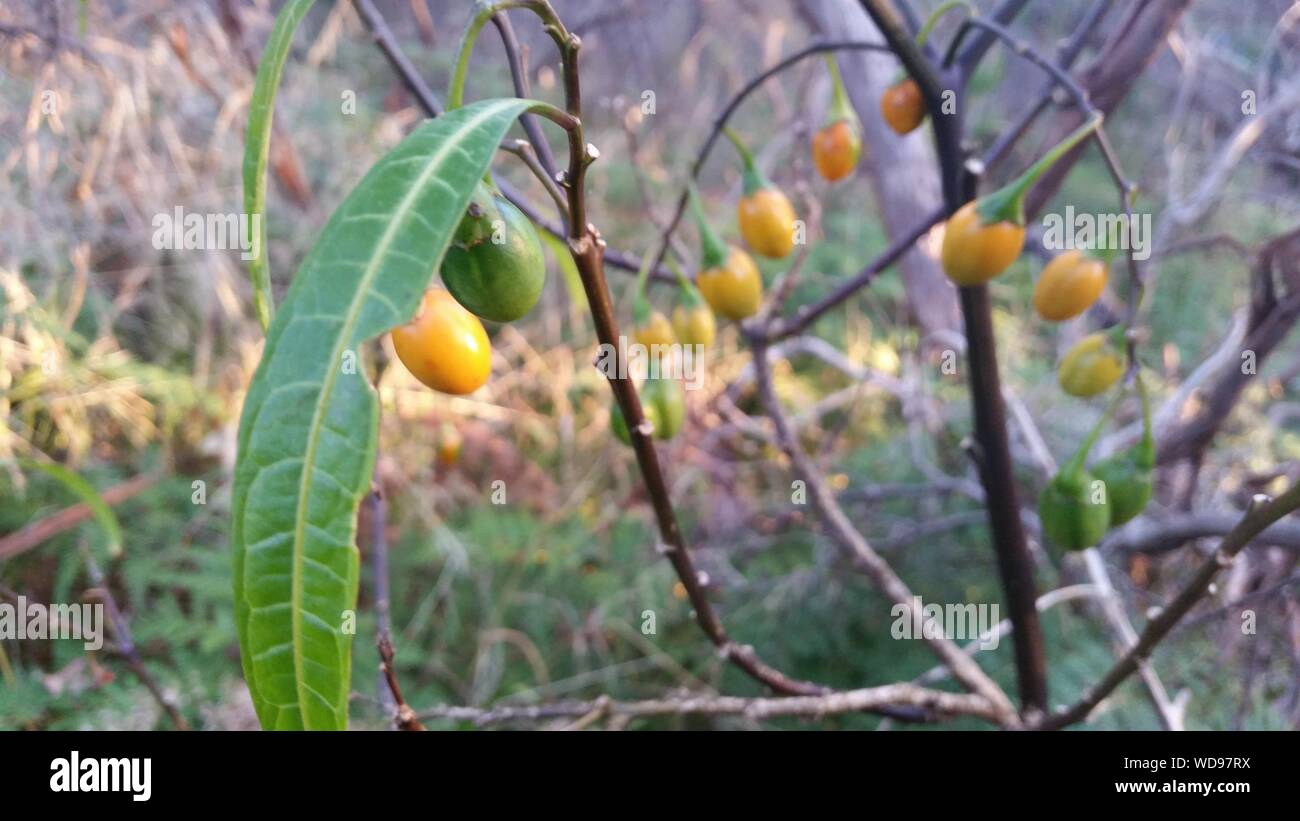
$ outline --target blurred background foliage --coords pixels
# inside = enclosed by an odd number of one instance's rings
[[[210,2],[51,3],[17,0],[0,9],[0,294],[0,534],[15,534],[77,501],[54,479],[18,468],[17,458],[47,458],[70,466],[102,491],[145,475],[151,483],[114,507],[124,529],[124,557],[110,563],[93,520],[0,558],[0,598],[77,602],[92,588],[82,550],[103,561],[145,667],[192,727],[255,727],[239,668],[229,588],[228,503],[239,404],[261,348],[245,271],[236,252],[155,250],[151,241],[155,213],[239,211],[243,121],[255,63],[278,4]],[[755,695],[757,687],[720,660],[694,624],[682,590],[662,557],[631,453],[608,434],[608,390],[594,368],[591,326],[554,265],[542,306],[514,326],[494,328],[494,379],[472,398],[441,397],[420,387],[378,342],[368,354],[384,408],[377,478],[388,500],[393,635],[402,685],[412,705],[519,703],[594,696],[649,697],[688,688]],[[683,434],[661,447],[679,512],[721,616],[732,633],[789,674],[847,688],[909,679],[934,666],[922,643],[891,640],[889,603],[849,569],[792,497],[788,466],[762,435],[752,388],[729,389],[748,359],[731,326],[723,329]],[[612,247],[645,254],[716,111],[752,75],[813,37],[791,4],[776,0],[554,3],[583,41],[589,136],[602,152],[591,173],[593,217]],[[970,472],[959,443],[970,427],[965,384],[919,353],[898,278],[888,273],[812,330],[879,378],[858,386],[817,357],[799,356],[777,370],[780,397],[797,412],[830,401],[801,428],[839,490],[927,481],[926,466],[959,476]],[[365,171],[421,117],[347,3],[319,3],[299,34],[279,98],[268,221],[271,272],[282,293],[327,215]],[[857,270],[887,243],[865,173],[838,187],[809,181],[805,143],[829,96],[823,66],[812,59],[763,87],[733,120],[777,183],[820,206],[821,222],[793,301],[808,301]],[[1271,602],[1254,642],[1232,638],[1233,614],[1178,633],[1155,656],[1168,687],[1189,692],[1188,727],[1216,729],[1295,726],[1298,614],[1293,594]],[[113,649],[87,654],[78,642],[0,642],[0,728],[169,728],[167,715]],[[850,506],[856,522],[927,602],[1000,601],[995,565],[978,507],[960,495],[929,494]],[[1164,397],[1212,350],[1249,293],[1246,262],[1211,249],[1169,258],[1152,297],[1146,357]],[[1078,332],[1044,327],[1028,315],[1035,259],[1028,255],[993,286],[1002,369],[1061,460],[1101,409],[1062,396],[1053,377],[1057,351]],[[1177,53],[1160,55],[1110,124],[1112,139],[1154,211],[1170,181],[1166,155],[1201,164],[1228,129],[1211,93],[1195,98],[1173,150],[1162,126],[1183,82]],[[1204,465],[1200,505],[1231,499],[1250,472],[1300,460],[1300,415],[1272,413],[1295,399],[1298,342],[1293,336],[1254,383]],[[1226,185],[1225,203],[1204,228],[1252,246],[1297,224],[1296,173],[1246,162]],[[1193,3],[1178,31],[1216,69],[1246,73],[1288,2]],[[1065,702],[1109,665],[1113,648],[1093,608],[1062,606],[1045,615],[1053,698]],[[441,90],[468,3],[380,2],[420,70]],[[353,724],[381,727],[371,569],[364,538]],[[975,80],[974,136],[987,141],[1017,110],[1026,82],[996,49]],[[1180,550],[1136,580],[1123,557],[1107,557],[1132,612],[1157,602],[1195,557]],[[721,145],[701,177],[717,225],[731,240],[740,169]],[[1113,209],[1114,192],[1098,159],[1086,156],[1055,201],[1089,212]],[[559,101],[553,53],[527,15],[515,15],[537,96]],[[1087,727],[1155,727],[1155,719],[1134,678]],[[1015,24],[1029,39],[1049,45],[1068,31],[1074,4],[1035,4]],[[475,55],[470,95],[508,94],[510,80],[490,30]],[[939,420],[920,436],[888,380],[932,393]],[[998,682],[1015,690],[1010,640],[980,658]],[[438,462],[437,445],[447,422],[465,441],[455,465]],[[497,168],[543,204],[546,198],[509,156]],[[744,719],[676,719],[634,726],[750,726]],[[609,273],[623,317],[628,317],[630,275]],[[929,535],[920,523],[964,514],[964,525]],[[816,726],[873,728],[879,719],[850,715]],[[638,114],[644,89],[655,91],[655,113]],[[493,481],[506,480],[506,504],[492,503]],[[355,115],[341,113],[347,92],[355,93]]]

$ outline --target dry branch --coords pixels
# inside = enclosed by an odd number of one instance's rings
[[[747,698],[720,696],[690,696],[629,702],[614,701],[607,698],[585,701],[487,708],[441,706],[419,712],[424,720],[470,721],[480,726],[514,722],[534,722],[565,718],[582,718],[593,715],[644,718],[660,716],[738,716],[756,720],[786,716],[796,716],[816,719],[831,715],[881,711],[885,708],[901,705],[912,707],[938,718],[967,716],[998,723],[999,715],[982,696],[944,692],[904,683],[812,696],[774,698]]]

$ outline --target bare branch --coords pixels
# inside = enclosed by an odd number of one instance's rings
[[[806,483],[809,498],[830,534],[856,568],[868,576],[882,593],[911,612],[914,602],[913,593],[853,526],[836,501],[822,477],[794,438],[790,424],[779,404],[772,383],[768,346],[763,342],[761,329],[746,325],[750,336],[759,395],[776,429],[778,443],[790,460],[796,475]],[[935,654],[953,670],[954,677],[973,692],[981,695],[995,705],[1005,724],[1015,723],[1014,709],[1001,689],[967,656],[939,631],[933,639],[928,631],[924,631],[927,643]]]
[[[813,718],[861,712],[880,712],[886,708],[904,706],[918,710],[935,719],[968,716],[998,723],[1001,718],[985,698],[977,695],[944,692],[903,683],[813,696],[774,698],[747,698],[720,696],[692,696],[631,702],[621,702],[603,698],[592,701],[489,708],[442,706],[422,711],[419,717],[429,720],[471,721],[480,726],[514,722],[535,722],[561,718],[584,718],[592,715],[637,718],[696,715],[739,716],[755,720],[788,716]]]
[[[98,597],[102,599],[117,640],[118,650],[132,671],[167,715],[177,730],[187,731],[191,728],[176,706],[165,695],[155,679],[145,666],[134,643],[129,626],[120,609],[109,585],[98,564],[88,550],[83,545],[82,552],[87,571]]]

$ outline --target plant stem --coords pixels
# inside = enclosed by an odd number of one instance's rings
[[[824,55],[832,86],[832,99],[828,111],[826,121],[828,125],[841,120],[848,120],[856,123],[856,114],[848,97],[845,88],[835,55],[829,52]]]
[[[683,300],[688,307],[695,307],[702,303],[703,298],[696,288],[686,276],[684,271],[672,256],[666,259],[666,264],[676,277]]]
[[[707,270],[724,264],[728,253],[726,245],[717,235],[709,224],[698,191],[693,182],[688,184],[688,192],[691,210],[700,235],[701,247],[700,270]]]
[[[480,3],[477,11],[466,28],[459,42],[447,96],[447,110],[454,110],[463,104],[464,87],[468,71],[469,60],[479,33],[489,20],[497,13],[516,8],[532,8],[536,4],[527,0],[499,0],[499,2],[488,4]]]
[[[1068,475],[1080,473],[1086,466],[1087,458],[1110,417],[1124,395],[1124,391],[1121,389],[1116,391],[1101,415],[1062,472]]]
[[[1023,708],[1028,714],[1045,712],[1048,702],[1045,650],[1037,609],[1032,563],[1022,523],[999,373],[988,286],[960,288],[960,299],[966,328],[968,379],[980,457],[977,462],[986,498],[990,528],[1001,581],[1012,619],[1018,686]],[[859,0],[920,89],[930,113],[941,167],[945,208],[950,215],[975,196],[976,180],[966,165],[962,139],[962,120],[965,77],[959,72],[947,73],[942,81],[907,31],[891,5],[881,0]],[[942,113],[944,87],[957,93],[957,107],[953,114]]]
[[[916,37],[916,43],[920,48],[925,45],[929,35],[935,26],[944,15],[953,10],[959,8],[965,9],[968,15],[974,16],[976,10],[965,0],[948,0],[937,7],[928,17]]]
[[[548,2],[544,0],[526,6],[539,15],[561,54],[565,93],[565,110],[572,119],[569,135],[569,163],[563,184],[568,197],[570,213],[568,247],[583,284],[598,339],[605,350],[614,350],[617,361],[614,374],[606,374],[612,391],[628,427],[639,468],[656,517],[663,550],[686,591],[698,625],[724,658],[755,680],[782,694],[812,695],[828,693],[827,687],[791,678],[764,663],[750,646],[735,643],[728,635],[708,600],[679,526],[663,472],[633,380],[619,377],[626,372],[626,357],[604,273],[604,243],[595,227],[586,221],[585,170],[595,158],[594,152],[583,142],[581,93],[578,57],[582,41],[568,32]],[[913,715],[907,708],[880,708],[887,714]],[[652,259],[651,269],[659,263]]]

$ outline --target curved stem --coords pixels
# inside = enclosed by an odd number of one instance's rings
[[[963,8],[969,16],[973,17],[977,11],[965,0],[948,0],[937,7],[929,16],[918,33],[916,39],[917,45],[923,47],[926,43],[929,35],[935,26],[946,13],[958,8]]]
[[[462,105],[465,81],[467,76],[469,60],[478,36],[484,26],[493,16],[499,12],[515,8],[531,7],[536,4],[528,0],[501,0],[491,4],[480,4],[478,10],[471,19],[460,39],[447,95],[447,109],[452,110]]]
[[[692,182],[688,187],[689,204],[699,232],[701,244],[700,270],[706,270],[723,265],[726,259],[728,251],[726,245],[718,236],[709,224],[696,186]]]
[[[551,198],[561,216],[567,219],[568,208],[564,193],[546,170],[537,154],[531,141],[527,140],[516,140],[514,145],[503,149],[517,156],[533,174]]]
[[[1074,455],[1061,471],[1067,475],[1076,474],[1085,468],[1088,455],[1124,394],[1123,390],[1117,390],[1100,417]]]
[[[752,167],[755,162],[754,157],[752,153],[734,129],[726,127],[721,130],[737,151],[746,167]]]
[[[499,33],[506,55],[516,96],[525,99],[532,97],[527,74],[520,51],[520,47],[507,12],[499,12],[491,17],[491,21]],[[533,116],[526,115],[521,118],[521,122],[541,166],[553,181],[558,169],[550,146]]]
[[[841,121],[849,123],[856,133],[861,131],[861,124],[851,101],[847,93],[836,58],[834,53],[827,52],[824,56],[832,86],[832,97],[825,120],[827,126]]]
[[[926,48],[927,40],[933,29],[944,15],[953,10],[959,8],[964,9],[969,17],[974,17],[976,13],[974,7],[964,0],[948,0],[936,8],[926,20],[916,37],[916,45],[927,53],[931,53]],[[894,85],[906,79],[907,71],[901,67],[894,79]],[[958,31],[959,38],[962,30]]]

